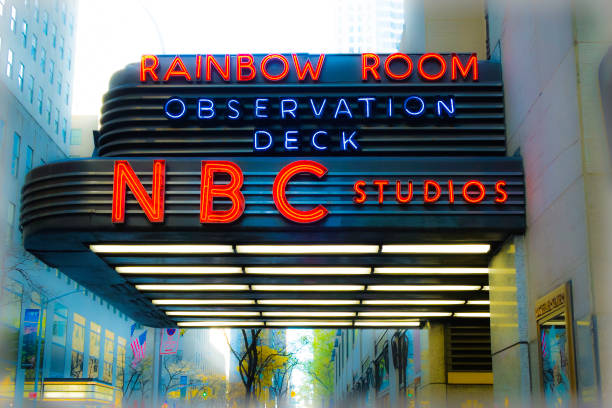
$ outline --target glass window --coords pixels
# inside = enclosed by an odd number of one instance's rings
[[[34,60],[36,60],[37,54],[37,37],[36,35],[32,35],[31,44],[31,55]]]
[[[82,142],[82,130],[80,129],[72,129],[71,132],[71,145],[80,145]]]
[[[19,65],[18,78],[18,86],[21,92],[22,90],[23,92],[24,78],[24,74],[25,68],[23,63],[20,63]]]
[[[64,57],[64,47],[65,43],[64,38],[62,35],[60,38],[60,43],[59,47],[60,57],[62,60]]]
[[[38,108],[39,114],[41,114],[42,116],[43,111],[43,107],[44,91],[42,87],[39,87],[38,94]]]
[[[103,381],[110,383],[112,383],[112,374],[114,354],[114,333],[108,330],[105,330],[104,360]]]
[[[65,144],[67,141],[67,119],[65,118],[63,118],[62,123],[62,139]]]
[[[0,16],[4,15],[3,14],[3,9],[5,4],[5,0],[0,0]]]
[[[56,108],[55,111],[54,128],[55,134],[59,134],[59,127],[60,117],[60,113],[58,108]]]
[[[40,19],[39,5],[39,1],[38,0],[34,0],[34,17],[36,22],[38,23]]]
[[[90,322],[89,352],[88,373],[88,378],[98,378],[99,374],[100,341],[101,327],[93,322]]]
[[[52,332],[52,342],[62,346],[66,346],[66,338],[67,320],[68,312],[67,308],[60,304],[54,304],[54,314]]]
[[[57,79],[57,87],[58,95],[61,95],[62,83],[63,76],[61,72],[58,72]]]
[[[28,81],[28,92],[29,102],[32,103],[33,103],[34,93],[34,79],[33,75],[30,75]]]
[[[7,60],[6,72],[6,76],[10,78],[12,75],[13,56],[13,52],[10,48],[8,51]]]
[[[26,174],[32,169],[33,165],[33,154],[34,154],[33,150],[31,146],[27,146],[26,149],[26,160],[25,164],[26,168]]]
[[[51,27],[51,41],[53,48],[56,48],[57,42],[57,28],[55,24],[52,24]]]
[[[46,50],[47,49],[43,48],[41,50],[41,57],[40,64],[41,70],[44,74],[46,70]]]
[[[71,69],[71,65],[72,61],[71,56],[72,56],[71,51],[72,50],[68,49],[67,54],[67,64],[69,72]]]
[[[42,30],[45,35],[48,35],[48,13],[45,9],[45,11],[43,11],[43,30]]]
[[[54,73],[55,65],[55,64],[53,60],[50,60],[49,63],[49,80],[52,85],[54,81],[55,71]]]
[[[71,359],[71,370],[70,375],[74,378],[83,378],[83,361],[84,347],[85,325],[85,319],[81,316],[75,313],[73,318],[74,322],[73,327],[72,348]]]
[[[66,83],[65,97],[65,101],[66,105],[69,105],[70,91],[70,84],[68,83]]]
[[[124,372],[126,351],[125,350],[126,345],[126,341],[123,337],[118,337],[117,358],[117,362],[116,385],[119,389],[123,389],[124,379]]]
[[[74,33],[74,15],[71,14],[70,17],[70,21],[69,26],[70,34],[73,35]]]
[[[16,32],[16,8],[13,6],[11,6],[10,28],[10,29],[12,32]]]
[[[12,161],[11,174],[16,177],[18,176],[19,165],[20,155],[20,145],[21,139],[20,135],[15,132],[14,134],[13,143],[13,150]]]
[[[18,282],[10,278],[5,281],[5,285],[2,289],[2,313],[0,313],[0,321],[8,325],[13,328],[19,329],[21,320],[21,310],[22,304],[23,286]],[[15,207],[14,203],[8,203],[13,205],[13,211]],[[14,211],[13,212],[13,220],[14,218]]]
[[[64,3],[62,3],[61,9],[62,21],[64,25],[66,25],[67,19],[67,15],[66,4]]]
[[[26,48],[27,48],[27,39],[28,25],[25,19],[22,22],[22,39],[23,47]]]
[[[47,123],[50,124],[51,124],[51,119],[52,103],[50,98],[48,96],[47,98],[47,106],[46,111]]]

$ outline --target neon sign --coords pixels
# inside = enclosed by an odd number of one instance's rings
[[[216,78],[226,81],[252,82],[258,75],[267,81],[276,82],[286,80],[293,70],[299,82],[308,81],[318,82],[324,69],[325,54],[320,54],[315,62],[292,53],[290,58],[280,54],[267,54],[258,63],[252,54],[239,54],[233,57],[227,54],[223,56],[195,55],[195,66],[190,70],[185,63],[184,58],[178,55],[165,67],[161,67],[160,58],[155,55],[142,55],[140,65],[140,82],[167,82],[179,80],[185,82],[212,82]],[[361,60],[361,80],[366,81],[381,81],[381,74],[394,81],[403,81],[409,79],[415,72],[422,81],[439,81],[449,72],[452,82],[461,79],[476,81],[479,79],[477,55],[473,53],[464,63],[457,54],[451,54],[450,65],[442,55],[435,53],[422,54],[415,62],[409,54],[396,53],[381,57],[373,53],[363,53]]]
[[[394,204],[384,195],[385,191],[394,188],[395,192],[395,204],[400,205],[418,204],[435,205],[439,202],[454,204],[459,199],[470,205],[478,205],[484,202],[486,195],[494,194],[493,203],[502,205],[508,201],[507,185],[505,180],[497,180],[493,186],[487,186],[483,182],[474,179],[459,183],[451,178],[445,179],[428,179],[418,185],[412,180],[373,179],[369,182],[362,179],[354,181],[352,202],[356,205],[362,205],[369,200],[381,204]],[[219,223],[231,223],[236,221],[245,213],[245,199],[242,190],[244,182],[244,173],[238,165],[230,161],[201,161],[200,209],[200,224]],[[151,196],[147,193],[143,184],[128,162],[124,160],[117,160],[114,164],[112,218],[112,223],[125,223],[125,204],[127,188],[131,191],[136,201],[151,223],[164,222],[165,160],[153,160],[152,191]],[[309,209],[297,209],[287,197],[287,190],[292,180],[299,175],[309,175],[319,179],[324,178],[329,170],[320,162],[309,160],[297,160],[280,169],[275,178],[271,192],[275,206],[280,215],[291,221],[303,224],[317,222],[332,214],[323,201]],[[228,209],[214,209],[216,197],[231,201]],[[219,184],[219,178],[230,180]]]

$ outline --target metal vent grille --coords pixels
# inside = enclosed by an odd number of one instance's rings
[[[448,371],[482,371],[491,372],[492,366],[490,332],[490,325],[487,318],[486,324],[483,322],[470,321],[463,323],[458,321],[451,324],[447,327],[447,359]]]

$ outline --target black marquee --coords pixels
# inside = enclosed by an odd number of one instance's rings
[[[409,292],[367,290],[372,285],[471,285],[482,289],[409,293],[411,300],[487,300],[488,275],[426,274],[375,274],[376,267],[462,267],[485,268],[497,247],[509,236],[522,233],[525,227],[525,189],[521,158],[506,157],[503,96],[500,64],[480,60],[478,81],[445,78],[425,83],[416,74],[404,81],[361,81],[361,55],[327,55],[319,82],[299,82],[292,72],[283,83],[270,83],[259,77],[248,83],[214,81],[188,83],[176,78],[167,82],[139,81],[139,64],[131,64],[114,75],[103,103],[100,132],[96,133],[94,158],[74,159],[38,167],[28,174],[22,197],[21,222],[26,250],[102,296],[139,322],[156,327],[174,326],[177,322],[164,312],[175,310],[208,311],[345,311],[486,312],[488,307],[460,304],[449,306],[375,306],[363,301],[379,299],[402,300]],[[228,160],[238,165],[244,174],[245,212],[231,224],[200,224],[200,164],[208,160]],[[153,159],[166,159],[165,221],[157,225],[149,222],[131,193],[127,195],[126,223],[112,223],[113,165],[116,158],[127,160],[150,194]],[[296,208],[305,210],[321,203],[330,213],[317,223],[299,224],[280,215],[272,198],[272,185],[278,172],[289,163],[305,159],[316,161],[329,170],[321,180],[301,173],[289,182],[285,196]],[[238,251],[240,244],[357,244],[378,246],[376,252],[350,255],[249,254]],[[230,251],[209,254],[125,253],[94,253],[89,246],[99,244],[202,244],[229,245]],[[237,266],[241,273],[227,275],[151,274],[126,275],[115,272],[117,266],[149,266]],[[490,252],[475,254],[424,254],[384,253],[384,244],[491,244]],[[370,268],[371,273],[353,276],[248,274],[246,269],[259,266],[359,267]],[[136,284],[207,284],[246,285],[243,290],[206,292],[139,291]],[[298,291],[257,291],[256,285],[284,285],[347,284],[364,286],[361,290],[344,292]],[[164,306],[151,304],[151,299],[180,299],[253,300],[249,305]],[[328,306],[289,306],[255,303],[267,299],[330,299],[359,300],[354,305]],[[461,198],[461,185],[477,179],[487,191],[476,205]],[[408,204],[396,202],[395,180],[414,183],[414,199]],[[441,199],[426,204],[422,187],[425,180],[436,180],[441,186]],[[186,112],[180,119],[171,119],[163,108],[172,97],[184,102]],[[409,96],[421,97],[426,111],[418,115],[405,114],[404,103]],[[296,119],[276,117],[284,98],[297,100]],[[259,130],[274,135],[272,148],[256,150],[252,136]],[[359,149],[342,149],[342,143],[332,142],[342,132],[355,132]],[[200,97],[214,101],[215,118],[197,118]],[[327,150],[314,149],[310,135],[321,129],[328,131]],[[365,180],[368,198],[364,204],[355,204],[354,182]],[[377,201],[378,191],[371,183],[381,178],[391,181],[381,204]],[[339,99],[345,99],[353,117],[333,118]],[[254,118],[256,99],[267,99],[268,118]],[[227,109],[230,98],[242,109],[239,120],[229,119]],[[448,103],[453,98],[453,115],[436,112],[437,99]],[[324,98],[331,109],[317,118],[310,110],[312,102],[320,107]],[[495,184],[504,181],[505,201],[497,202]],[[363,98],[374,98],[370,117],[365,117]],[[457,186],[455,202],[449,202],[448,179]],[[259,322],[279,319],[258,317],[221,319]],[[160,67],[167,67],[174,56],[159,56]],[[286,142],[286,131],[297,131],[297,142]],[[184,56],[186,67],[192,69],[196,56]],[[298,55],[315,61],[318,56]],[[389,97],[394,116],[389,117]],[[225,206],[222,198],[215,205]]]

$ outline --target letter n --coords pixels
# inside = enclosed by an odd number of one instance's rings
[[[140,180],[129,163],[125,160],[116,160],[114,164],[113,193],[112,210],[112,223],[125,223],[125,215],[126,187],[129,187],[136,200],[151,223],[160,223],[164,221],[165,174],[165,160],[154,160],[153,164],[152,183],[152,194],[149,196]]]

